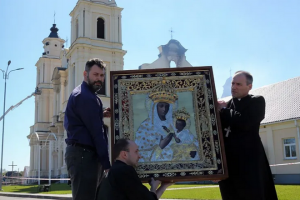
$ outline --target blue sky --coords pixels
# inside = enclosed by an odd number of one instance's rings
[[[118,6],[124,8],[122,14],[123,48],[127,53],[124,58],[124,69],[137,69],[140,64],[153,62],[157,58],[158,52],[157,47],[167,43],[171,38],[169,31],[172,27],[174,31],[173,38],[179,41],[187,49],[186,58],[194,66],[213,66],[214,77],[218,96],[222,95],[222,87],[229,76],[230,68],[233,72],[241,69],[250,71],[254,77],[254,88],[286,80],[300,75],[300,1],[295,0],[185,0],[117,0]],[[54,11],[56,12],[56,23],[59,30],[59,34],[62,39],[70,38],[70,12],[76,4],[77,0],[54,0],[48,1],[42,0],[19,1],[0,1],[0,23],[1,27],[0,36],[1,45],[0,68],[6,69],[8,59],[12,61],[9,69],[26,68],[21,71],[12,72],[7,83],[6,109],[15,104],[33,92],[36,85],[36,63],[43,51],[42,40],[49,35],[52,24]],[[29,133],[29,128],[34,122],[34,98],[31,98],[7,115],[5,119],[4,160],[3,168],[7,170],[12,169],[8,166],[13,161],[20,170],[29,165],[29,145],[26,137]],[[3,109],[3,100],[4,80],[0,78],[0,110],[1,116]],[[2,120],[0,127],[2,135]]]

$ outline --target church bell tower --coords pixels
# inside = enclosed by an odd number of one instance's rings
[[[115,0],[79,0],[77,4],[70,14],[71,18],[71,45],[67,57],[69,61],[68,67],[69,71],[69,80],[75,79],[73,85],[70,83],[68,89],[69,93],[84,80],[82,74],[83,73],[86,61],[92,58],[101,58],[106,64],[106,83],[100,94],[103,100],[110,96],[109,91],[109,84],[110,82],[109,77],[110,71],[119,70],[123,70],[123,57],[126,53],[126,51],[122,50],[122,37],[121,20],[122,16],[121,14],[122,8],[117,7]]]

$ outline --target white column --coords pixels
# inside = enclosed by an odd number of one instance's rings
[[[74,29],[75,31],[75,22],[74,24],[75,19],[73,15],[71,22],[71,36],[70,45],[69,45],[70,47],[75,40],[75,36],[74,31],[75,33]]]
[[[48,151],[49,155],[49,184],[51,184],[51,176],[52,162],[52,141],[49,141],[49,153]]]
[[[37,122],[41,122],[42,121],[41,116],[41,111],[43,108],[41,102],[41,97],[37,97],[38,99],[37,105],[38,107],[37,118]]]
[[[85,37],[90,38],[92,38],[92,33],[91,26],[92,22],[91,24],[92,20],[91,15],[90,8],[87,8],[85,14],[85,22],[86,20],[85,27]]]
[[[68,69],[69,70],[68,75],[68,85],[67,94],[67,98],[69,97],[74,88],[73,89],[74,78],[76,77],[73,77],[73,69],[74,71],[73,67],[74,68],[72,64],[69,64]],[[71,61],[72,60],[68,61],[71,62]]]
[[[34,165],[33,166],[35,167],[33,167],[36,172],[37,168],[37,145],[36,144],[32,147],[34,147],[34,159],[33,163]]]
[[[34,152],[32,144],[30,146],[30,170],[31,172],[34,168],[33,164],[34,158]]]
[[[53,98],[53,110],[52,108],[53,112],[53,115],[51,116],[52,118],[52,122],[55,122],[53,120],[53,116],[56,115],[56,91],[54,91],[53,96],[52,100]]]
[[[53,109],[54,103],[52,103],[54,100],[54,91],[51,91],[49,94],[49,104],[48,104],[49,106],[49,110],[48,114],[49,118],[49,122],[52,122],[53,118],[54,113],[53,115],[54,107]]]
[[[61,146],[62,136],[58,136],[58,170],[61,170],[62,164],[62,149],[61,147],[62,145]]]
[[[119,18],[119,31],[120,37],[119,35],[120,39],[119,43],[122,43],[122,16],[120,13]]]
[[[40,185],[40,164],[41,166],[40,161],[40,147],[38,144],[38,185]]]
[[[274,147],[273,134],[272,127],[270,126],[266,128],[267,140],[267,145],[268,153],[269,163],[270,165],[275,164],[276,164],[275,155]],[[277,173],[276,172],[276,167],[271,167],[272,173],[273,174]]]
[[[45,146],[44,145],[42,149],[41,147],[42,158],[41,156],[42,163],[41,161],[41,169],[43,173],[45,171],[46,173],[46,164],[47,160],[46,162],[47,158],[47,154]],[[42,175],[43,177],[43,174]]]
[[[62,102],[60,101],[61,99],[62,94],[59,92],[57,94],[57,114],[58,116],[61,110],[61,108]]]
[[[34,120],[35,123],[38,122],[38,101],[36,96],[35,99],[35,122]]]
[[[63,104],[65,100],[65,87],[64,85],[65,79],[66,78],[62,77],[61,78],[60,82],[61,80],[60,91],[60,111],[63,112],[64,112],[63,108],[64,110]]]

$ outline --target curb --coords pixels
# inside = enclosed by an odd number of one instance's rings
[[[68,200],[72,200],[72,197],[66,196],[46,194],[38,194],[16,193],[0,192],[0,196],[15,197],[31,198],[48,199],[53,199]]]

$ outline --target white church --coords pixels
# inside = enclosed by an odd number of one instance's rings
[[[66,165],[64,158],[66,143],[65,145],[66,132],[63,127],[64,113],[67,104],[68,98],[74,88],[83,82],[83,73],[86,61],[92,58],[101,58],[106,64],[106,75],[104,87],[100,90],[99,95],[103,103],[103,107],[110,107],[110,91],[109,87],[110,79],[109,75],[110,71],[123,70],[124,63],[123,58],[126,53],[122,48],[122,8],[118,7],[115,0],[79,0],[70,14],[71,18],[71,44],[69,49],[64,48],[65,41],[58,36],[58,29],[54,23],[49,36],[43,40],[43,45],[44,51],[36,63],[37,71],[36,85],[41,92],[41,95],[35,96],[35,118],[34,125],[30,127],[30,132],[27,137],[30,141],[30,169],[28,175],[33,178],[63,178],[68,176]],[[186,60],[185,53],[187,51],[177,40],[171,40],[165,45],[159,46],[159,58],[150,64],[142,64],[138,69],[165,68],[170,68],[170,62],[174,62],[177,67],[191,67],[192,65]],[[104,120],[109,132],[110,128],[110,120],[106,118]]]

